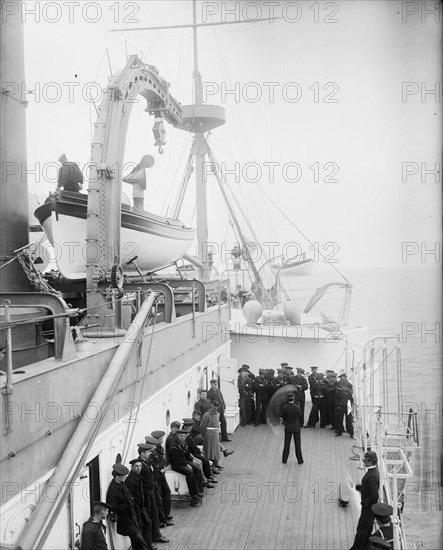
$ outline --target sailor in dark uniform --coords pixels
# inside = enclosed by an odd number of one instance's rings
[[[327,406],[327,418],[328,422],[331,426],[330,430],[335,430],[335,394],[337,381],[336,374],[333,370],[326,370],[325,387],[325,391]]]
[[[185,450],[183,446],[184,441],[187,436],[187,432],[180,429],[177,433],[177,437],[173,440],[169,449],[169,453],[172,469],[184,475],[188,486],[191,502],[191,506],[197,507],[202,505],[201,498],[204,492],[200,492],[197,482],[194,475],[194,471],[187,461]]]
[[[155,438],[158,442],[158,443],[152,452],[152,456],[155,462],[159,472],[159,485],[161,494],[163,510],[168,523],[174,518],[170,515],[171,509],[171,491],[167,482],[165,472],[166,461],[165,452],[162,445],[165,432],[161,430],[158,430],[151,433],[151,437]]]
[[[292,379],[294,376],[293,368],[286,363],[282,368],[283,368],[285,376],[287,380],[287,383],[290,384]]]
[[[251,411],[251,400],[253,393],[253,384],[251,379],[248,375],[248,370],[242,366],[238,371],[239,372],[238,385],[239,396],[240,414],[240,425],[243,427],[250,423],[252,418]]]
[[[259,369],[259,376],[254,379],[253,389],[256,396],[255,422],[255,426],[257,426],[261,423],[262,424],[266,424],[266,413],[268,402],[268,389],[269,383],[266,377],[266,369]]]
[[[372,510],[373,504],[377,503],[379,496],[379,486],[380,482],[379,473],[377,467],[378,458],[376,453],[372,451],[365,452],[363,460],[364,466],[368,469],[363,477],[360,485],[356,485],[356,489],[361,492],[361,512],[357,527],[357,530],[354,542],[350,550],[364,550],[368,542],[372,529],[374,514]]]
[[[156,499],[156,482],[152,465],[148,462],[149,456],[155,447],[155,444],[143,443],[138,443],[138,453],[141,460],[142,468],[140,474],[142,482],[145,506],[147,510],[152,523],[152,542],[170,542],[162,534],[160,530],[160,523]]]
[[[62,154],[58,160],[62,165],[59,170],[58,179],[58,183],[57,188],[63,188],[65,191],[78,192],[82,189],[83,180],[83,176],[79,167],[77,163],[67,161],[67,158],[65,154]]]
[[[255,406],[254,393],[252,392],[250,400],[251,414],[251,419],[249,423],[253,424],[255,420]],[[245,364],[241,366],[247,370],[247,375],[250,379],[253,385],[254,378],[255,380],[255,376],[250,370],[250,369],[249,365]]]
[[[195,403],[194,408],[194,410],[196,410],[200,411],[202,416],[210,409],[211,401],[207,398],[208,393],[206,389],[202,389],[200,392],[200,396],[199,400]]]
[[[339,380],[336,385],[335,400],[335,425],[336,437],[341,436],[344,430],[343,423],[346,418],[346,429],[352,439],[354,437],[353,424],[348,420],[350,415],[347,414],[348,406],[348,401],[353,402],[353,387],[351,383],[347,381],[346,374],[343,372],[338,375]]]
[[[320,428],[326,428],[327,417],[325,389],[325,385],[323,381],[324,376],[322,372],[315,375],[316,381],[311,388],[312,403],[312,407],[306,428],[315,427],[320,415]]]
[[[134,505],[139,527],[140,528],[144,539],[147,544],[149,549],[153,550],[152,539],[152,523],[145,505],[142,481],[140,474],[142,467],[142,462],[140,458],[137,458],[130,461],[131,466],[131,470],[125,481],[125,483],[129,490],[134,500]]]
[[[379,502],[372,505],[372,512],[374,513],[378,528],[370,537],[371,544],[374,549],[389,550],[393,550],[393,541],[394,537],[393,526],[391,516],[393,513],[393,507],[386,503]]]
[[[282,368],[278,369],[277,370],[277,377],[273,380],[272,384],[273,386],[275,391],[288,384],[288,382],[284,374],[284,372]]]
[[[291,384],[295,386],[297,390],[295,394],[295,401],[299,403],[301,412],[300,422],[300,426],[303,427],[304,423],[305,396],[305,392],[308,388],[308,383],[305,377],[303,376],[305,372],[303,368],[298,367],[296,368],[297,374],[290,380]]]
[[[130,538],[133,550],[150,550],[142,535],[141,529],[138,523],[135,507],[134,500],[128,488],[125,484],[125,480],[130,471],[123,464],[114,464],[112,473],[113,479],[110,484],[107,492],[106,501],[112,508],[113,512],[117,514],[117,533]]]
[[[150,453],[147,462],[151,466],[155,482],[155,498],[160,526],[160,528],[175,525],[167,519],[167,515],[164,510],[161,485],[161,469],[164,475],[164,461],[158,450],[159,446],[163,450],[159,440],[151,436],[145,436],[145,444],[155,445]]]
[[[276,390],[275,389],[273,385],[273,381],[275,378],[275,373],[274,369],[267,369],[267,372],[266,377],[269,383],[268,388],[268,404]]]
[[[309,388],[311,395],[311,399],[312,397],[312,388],[313,386],[316,382],[316,376],[318,372],[318,367],[316,366],[311,366],[311,373],[308,377],[308,380]]]
[[[94,502],[93,507],[93,514],[83,525],[81,537],[81,549],[84,550],[109,550],[108,549],[105,537],[106,529],[106,525],[102,522],[105,521],[111,508],[108,504],[101,502]]]

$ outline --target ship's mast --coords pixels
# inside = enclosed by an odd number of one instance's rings
[[[1,168],[0,197],[0,230],[1,240],[0,263],[0,291],[5,292],[31,290],[29,282],[19,262],[13,259],[16,255],[15,251],[29,244],[29,223],[27,179],[26,120],[26,109],[24,59],[24,43],[23,24],[21,20],[22,0],[0,4],[1,19],[0,36],[0,72],[2,79],[0,110],[0,160]]]
[[[204,267],[200,269],[200,274],[203,281],[209,280],[210,276],[210,268],[208,260],[208,228],[206,183],[203,179],[205,156],[207,151],[206,142],[203,131],[195,132],[194,145],[196,167],[196,203],[197,225],[198,260],[202,263]],[[197,16],[196,9],[196,0],[193,0],[193,35],[194,63],[193,80],[195,105],[198,106],[202,105],[202,83],[201,74],[198,68]]]
[[[210,165],[215,166],[210,154],[210,149],[206,140],[205,133],[225,124],[225,110],[221,107],[202,103],[202,80],[198,65],[198,42],[197,31],[199,27],[208,27],[216,25],[226,25],[246,23],[251,21],[243,21],[208,23],[198,23],[196,0],[193,0],[193,24],[187,24],[127,29],[114,29],[114,31],[143,31],[186,28],[193,28],[193,55],[194,59],[193,86],[194,104],[182,107],[183,115],[183,123],[176,125],[176,127],[194,134],[194,139],[192,147],[192,153],[195,157],[195,173],[196,195],[198,261],[204,266],[199,268],[201,280],[206,281],[210,280],[210,260],[211,244],[208,239],[208,224],[206,184],[204,173],[205,160],[208,155]],[[256,283],[260,285],[260,277],[249,255],[248,247],[244,245],[244,239],[240,233],[239,237],[247,260],[252,267]],[[267,21],[271,18],[262,18],[253,21]],[[236,216],[229,204],[228,205],[231,215]],[[227,197],[222,189],[223,196],[226,201]],[[238,228],[238,224],[234,220],[234,224]],[[272,20],[279,19],[273,16]]]

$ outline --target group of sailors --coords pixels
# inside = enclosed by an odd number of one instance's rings
[[[163,446],[165,432],[158,430],[145,437],[145,442],[137,444],[138,456],[128,462],[130,469],[120,462],[112,466],[112,480],[107,491],[106,502],[93,502],[93,514],[83,526],[81,542],[81,550],[107,550],[105,521],[110,513],[118,534],[129,537],[133,550],[158,550],[154,543],[168,543],[169,539],[165,538],[160,529],[173,525],[171,513],[171,490],[166,478],[166,466],[170,464],[171,469],[185,476],[189,492],[191,506],[201,506],[205,488],[214,488],[217,482],[215,475],[220,474],[223,467],[219,462],[221,454],[227,457],[235,451],[225,448],[221,440],[230,442],[226,429],[226,419],[222,425],[221,420],[225,407],[223,396],[217,386],[217,380],[213,380],[209,391],[202,391],[191,418],[184,418],[182,424],[176,420],[170,424],[170,431]],[[203,445],[203,452],[199,446]]]
[[[290,385],[294,387],[295,402],[299,405],[301,411],[300,426],[306,428],[315,428],[318,422],[321,428],[326,428],[329,424],[336,433],[337,438],[346,432],[354,439],[353,419],[351,410],[353,402],[353,386],[347,379],[347,375],[344,371],[337,375],[333,370],[326,370],[325,374],[318,372],[318,366],[312,366],[309,376],[301,366],[294,369],[285,362],[281,362],[276,374],[273,369],[259,369],[258,377],[250,371],[249,365],[244,364],[238,371],[238,385],[240,412],[240,425],[254,424],[256,426],[266,423],[268,405],[272,397],[279,389]],[[309,388],[312,404],[312,408],[305,425],[305,410],[306,392]]]

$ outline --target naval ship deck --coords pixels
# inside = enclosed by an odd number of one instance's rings
[[[351,547],[360,511],[356,492],[349,490],[350,506],[344,507],[338,506],[339,484],[342,480],[346,483],[348,473],[355,484],[359,482],[364,472],[358,470],[358,461],[351,460],[353,441],[347,433],[337,439],[329,428],[301,429],[303,464],[297,465],[293,441],[287,465],[282,464],[281,459],[283,444],[283,427],[272,428],[263,425],[240,427],[231,435],[232,443],[226,443],[227,448],[235,449],[235,453],[219,462],[225,467],[217,477],[218,483],[214,489],[206,489],[202,507],[194,508],[189,505],[174,501],[172,511],[175,525],[162,531],[170,540],[169,549],[190,549],[194,550],[215,549],[231,550],[298,549],[305,550],[334,549],[341,550]]]

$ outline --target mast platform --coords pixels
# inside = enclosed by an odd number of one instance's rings
[[[215,489],[206,489],[202,507],[193,508],[188,504],[174,503],[172,513],[175,525],[163,531],[171,541],[167,548],[174,549],[260,550],[265,549],[317,550],[322,549],[341,550],[351,547],[360,513],[360,494],[350,487],[349,476],[356,485],[364,474],[364,470],[358,470],[359,461],[350,459],[354,442],[346,433],[336,438],[330,428],[301,429],[303,464],[297,465],[293,441],[287,465],[281,463],[283,444],[283,427],[250,426],[238,427],[231,436],[232,442],[226,444],[227,448],[235,449],[235,453],[224,459],[222,473],[216,476],[218,481]],[[348,507],[340,507],[338,502],[340,482],[347,485],[350,503]]]
[[[182,106],[182,122],[175,125],[176,128],[193,133],[200,132],[208,132],[224,124],[226,120],[225,109],[219,106],[204,104],[199,104],[195,105],[190,105]]]

